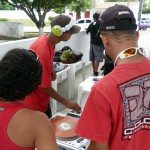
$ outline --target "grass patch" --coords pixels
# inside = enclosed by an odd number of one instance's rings
[[[40,36],[39,35],[39,33],[37,32],[25,32],[24,35],[26,38],[31,38]]]
[[[7,40],[5,41],[9,40],[7,41],[14,40],[18,40],[30,38],[39,37],[39,33],[37,32],[24,32],[24,37],[20,38],[15,38],[3,36],[0,36],[0,40]],[[46,32],[43,34],[48,34]]]
[[[39,37],[39,33],[37,32],[25,32],[24,35],[25,37],[23,38],[30,38]],[[47,34],[47,32],[44,32],[44,34]]]
[[[29,26],[36,27],[35,23],[30,19],[10,19],[7,21],[14,22],[18,22],[24,24],[24,26]],[[45,26],[48,27],[50,26],[50,22],[45,22]]]
[[[6,18],[0,18],[0,21],[8,21],[8,19]]]
[[[30,38],[38,37],[39,35],[39,33],[37,32],[25,32],[24,35],[24,37],[20,38],[15,38],[3,36],[0,36],[0,40],[4,40],[9,41],[14,40],[18,40]]]

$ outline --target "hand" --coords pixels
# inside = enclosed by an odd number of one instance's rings
[[[66,105],[65,106],[70,109],[74,109],[73,110],[78,112],[79,113],[80,113],[82,109],[81,108],[77,103],[71,102],[68,101]]]
[[[51,75],[52,81],[56,80],[57,75],[55,71],[54,72],[53,70]]]

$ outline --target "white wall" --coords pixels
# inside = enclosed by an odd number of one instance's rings
[[[84,32],[86,31],[82,31],[76,35],[73,35],[70,39],[69,41],[65,42],[60,42],[60,43],[56,45],[56,50],[60,50],[61,49],[65,46],[69,46],[74,50],[78,52],[82,52],[83,54],[83,58],[86,62],[86,64],[89,64],[89,57],[90,41],[90,35],[88,35]]]
[[[23,24],[21,23],[14,22],[10,22],[0,21],[0,35],[3,36],[12,37],[16,38],[20,38],[24,37],[23,26]]]
[[[60,42],[60,43],[56,45],[56,51],[60,50],[61,49],[65,46],[69,46],[74,50],[78,52],[82,52],[83,54],[83,59],[85,60],[86,64],[86,65],[90,63],[89,60],[89,54],[90,40],[90,36],[88,35],[86,35],[85,31],[80,31],[79,33],[72,36],[69,41],[65,42]],[[30,38],[32,39],[27,39],[14,41],[8,42],[0,43],[0,57],[2,57],[5,53],[11,49],[16,48],[27,48],[25,49],[29,48],[29,46],[33,43],[36,38]]]
[[[0,18],[15,19],[30,19],[28,16],[24,11],[20,10],[0,10]],[[51,16],[56,16],[57,14],[56,13],[51,11],[52,12],[48,12],[46,15],[46,19],[45,17],[46,20],[44,21],[48,21],[48,17]],[[35,12],[37,19],[38,17],[38,16],[36,12]]]
[[[8,42],[0,43],[0,58],[3,57],[4,54],[10,50],[14,48],[23,48],[28,49],[29,47],[33,42],[36,38],[32,38],[30,39],[26,39],[22,40],[12,41]]]
[[[133,11],[134,15],[134,16],[138,22],[138,17],[139,7],[139,3],[137,3],[137,4],[129,8]]]

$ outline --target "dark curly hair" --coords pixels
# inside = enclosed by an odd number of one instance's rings
[[[6,101],[12,101],[21,100],[31,93],[36,90],[41,81],[42,71],[42,67],[40,63],[37,59],[36,52],[35,54],[31,51],[25,50],[27,49],[23,49],[15,48],[17,49],[13,49],[6,53],[6,55],[1,59],[0,64],[0,97]]]

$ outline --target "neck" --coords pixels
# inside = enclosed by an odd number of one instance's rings
[[[55,48],[55,45],[60,42],[59,37],[54,36],[50,33],[46,35],[48,36],[47,37],[52,47]]]
[[[132,55],[129,57],[122,58],[118,55],[120,55],[121,52],[126,51],[133,49],[137,49],[139,47],[130,47],[125,49],[121,51],[120,52],[120,53],[119,52],[114,62],[114,66],[117,64],[134,63],[136,63],[142,61],[145,57],[143,56],[145,56],[143,51],[143,54],[142,54],[137,50],[136,54],[132,56]],[[128,56],[128,53],[127,54]]]

